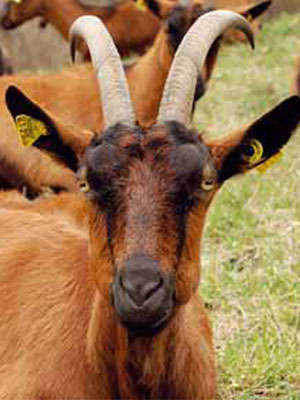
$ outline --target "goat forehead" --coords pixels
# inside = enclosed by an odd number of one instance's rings
[[[206,163],[211,163],[211,159],[207,148],[196,133],[175,122],[170,122],[146,131],[139,129],[130,129],[124,126],[118,125],[108,130],[87,149],[86,156],[87,167],[94,171],[111,173],[111,175],[120,175],[123,170],[124,174],[137,159],[148,165],[153,164],[153,170],[157,172],[166,173],[166,170],[170,168],[182,175],[185,173],[201,171]]]

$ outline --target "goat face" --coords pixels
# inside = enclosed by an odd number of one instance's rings
[[[104,223],[114,274],[112,281],[111,293],[115,309],[121,320],[130,331],[141,334],[153,333],[163,326],[173,314],[176,303],[176,272],[180,267],[182,253],[185,245],[186,229],[190,213],[199,212],[202,220],[212,196],[208,189],[213,189],[217,181],[217,175],[209,151],[197,134],[176,123],[168,123],[163,126],[155,127],[146,132],[138,129],[134,132],[121,125],[110,129],[102,136],[91,144],[86,151],[84,167],[89,188],[89,195],[96,213],[102,213],[105,217],[100,220]],[[196,282],[186,282],[185,287],[198,286],[198,278]],[[99,223],[99,218],[93,218],[94,222]],[[194,223],[199,223],[199,219],[195,219]],[[188,276],[193,280],[193,273]]]
[[[43,5],[43,0],[11,0],[7,1],[6,8],[5,12],[1,19],[1,24],[4,29],[13,29],[17,27],[26,21],[37,16],[41,15],[43,9],[44,3]]]
[[[187,129],[189,125],[197,71],[201,70],[207,51],[222,31],[213,22],[222,17],[227,21],[222,27],[233,26],[233,21],[252,38],[248,23],[238,15],[226,11],[207,14],[199,18],[184,40],[197,37],[195,33],[204,23],[210,34],[210,41],[200,40],[198,45],[203,47],[202,56],[197,59],[200,66],[195,68],[194,62],[186,63],[187,55],[194,60],[192,48],[187,48],[187,54],[182,50],[175,58],[169,75],[161,102],[156,125],[144,131],[137,125],[120,60],[116,56],[116,50],[111,46],[102,47],[105,54],[97,57],[94,38],[96,27],[103,40],[111,44],[111,39],[98,19],[91,17],[82,17],[73,24],[71,46],[73,58],[77,36],[86,36],[95,63],[99,66],[105,64],[105,72],[109,71],[107,62],[111,62],[109,80],[104,73],[98,74],[103,102],[104,132],[87,145],[82,159],[81,146],[76,145],[63,126],[44,112],[17,89],[10,86],[6,94],[6,101],[13,118],[24,114],[41,120],[47,129],[47,134],[39,137],[33,145],[59,155],[60,160],[69,163],[69,155],[79,151],[80,159],[72,163],[74,171],[80,163],[85,181],[84,189],[89,200],[87,209],[90,233],[89,265],[102,299],[109,301],[109,286],[115,312],[129,331],[139,335],[153,334],[165,325],[181,304],[187,303],[197,290],[200,272],[199,263],[199,246],[206,213],[213,196],[221,184],[230,177],[259,166],[274,157],[289,140],[299,121],[300,98],[296,96],[287,99],[252,124],[222,139],[204,143],[196,133]],[[62,142],[73,151],[61,151]]]
[[[91,141],[82,141],[83,152],[78,144],[72,142],[69,129],[48,115],[14,87],[9,87],[6,96],[7,105],[13,117],[24,114],[39,119],[47,128],[48,135],[39,137],[34,144],[37,148],[49,151],[70,167],[70,154],[76,150],[81,155],[73,166],[74,170],[81,164],[79,175],[84,179],[87,204],[84,208],[89,219],[90,237],[89,264],[94,281],[103,299],[111,300],[116,314],[129,331],[139,335],[153,334],[161,329],[179,309],[179,305],[186,304],[197,291],[200,273],[199,248],[206,213],[215,193],[226,180],[233,176],[259,166],[273,157],[289,140],[299,121],[300,98],[296,96],[287,99],[249,126],[222,138],[204,142],[199,135],[178,122],[160,122],[147,130],[124,124],[111,125],[102,135]],[[71,150],[61,152],[62,143]]]

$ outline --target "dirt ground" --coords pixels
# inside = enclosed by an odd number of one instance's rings
[[[28,71],[47,70],[59,69],[61,66],[69,63],[69,50],[67,44],[56,31],[56,30],[49,25],[44,29],[39,28],[39,20],[36,19],[25,24],[21,27],[11,31],[0,30],[0,44],[5,53],[11,58],[13,67],[16,73],[24,70]]]
[[[0,45],[7,55],[12,59],[12,63],[16,72],[24,71],[51,70],[60,69],[61,67],[70,63],[69,52],[67,44],[51,26],[47,26],[45,29],[41,30],[39,26],[39,20],[35,19],[19,28],[12,31],[8,31],[0,30]],[[282,11],[293,12],[300,11],[300,0],[273,0],[273,4],[268,14],[272,17]],[[222,2],[228,4],[229,0],[206,0],[207,5],[217,4],[221,6]],[[245,3],[245,0],[231,0],[236,4],[241,3]],[[251,4],[257,1],[247,0]]]

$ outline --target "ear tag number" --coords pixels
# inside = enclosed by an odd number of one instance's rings
[[[138,9],[142,11],[144,11],[148,8],[147,7],[144,0],[137,0],[135,4]]]
[[[22,145],[28,147],[38,140],[42,136],[48,135],[47,129],[44,123],[40,121],[26,115],[22,114],[16,117],[16,127],[20,137]]]

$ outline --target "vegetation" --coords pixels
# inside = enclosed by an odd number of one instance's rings
[[[244,400],[267,399],[295,400],[300,398],[300,354],[299,350],[300,304],[300,209],[299,205],[300,193],[299,183],[300,169],[300,128],[285,150],[282,160],[262,175],[258,172],[253,172],[226,183],[214,204],[209,215],[203,247],[203,270],[201,290],[212,316],[219,375],[219,400]],[[256,42],[256,49],[254,53],[246,45],[226,46],[222,50],[210,89],[205,98],[198,103],[195,125],[207,134],[227,132],[253,121],[289,95],[293,72],[295,56],[300,53],[299,29],[300,23],[300,14],[291,15],[283,14],[278,19],[266,22]]]

